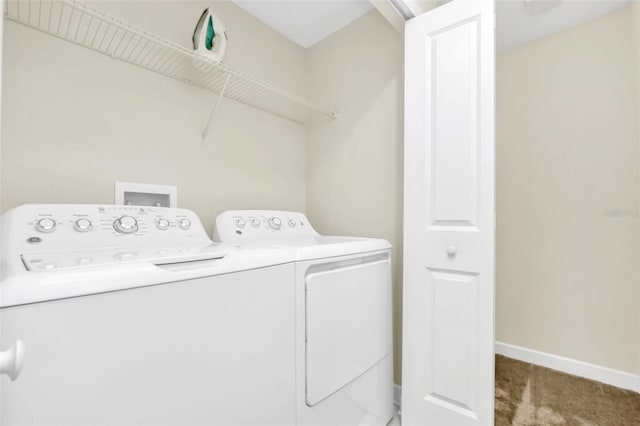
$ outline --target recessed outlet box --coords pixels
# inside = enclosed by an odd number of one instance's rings
[[[120,205],[133,205],[144,206],[167,207],[177,207],[177,186],[173,185],[161,185],[120,182],[115,182],[115,204]]]

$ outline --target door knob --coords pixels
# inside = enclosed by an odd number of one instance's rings
[[[455,256],[457,253],[457,247],[454,245],[450,245],[452,246],[448,246],[446,249],[448,256]]]
[[[5,374],[13,381],[17,379],[20,374],[23,367],[25,355],[25,346],[21,340],[17,340],[14,346],[7,350],[0,352],[0,374]]]

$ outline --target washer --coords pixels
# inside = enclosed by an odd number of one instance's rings
[[[223,212],[216,218],[214,240],[249,248],[266,244],[289,251],[295,260],[296,352],[296,425],[386,425],[393,417],[391,278],[390,243],[381,239],[323,236],[315,231],[304,214],[296,212],[253,210]]]
[[[290,425],[295,423],[295,344],[294,265],[288,250],[239,247],[211,242],[195,213],[182,209],[123,206],[73,205],[25,205],[6,212],[2,217],[3,242],[0,317],[2,321],[2,350],[22,341],[12,376],[19,375],[14,382],[4,375],[0,379],[0,423],[7,426],[27,424],[52,425]]]

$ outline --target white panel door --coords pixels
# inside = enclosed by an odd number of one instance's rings
[[[493,425],[494,349],[494,234],[495,230],[494,183],[495,168],[494,149],[494,0],[455,0],[407,22],[405,34],[405,191],[404,242],[403,425]]]

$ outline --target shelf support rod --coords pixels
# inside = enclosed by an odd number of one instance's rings
[[[225,81],[221,90],[218,96],[215,104],[211,112],[207,123],[202,135],[203,139],[203,143],[206,138],[212,121],[216,111],[220,105],[221,101],[224,96],[229,82],[231,77],[231,73],[227,73]]]

